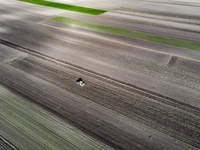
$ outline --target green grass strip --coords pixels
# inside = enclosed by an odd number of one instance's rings
[[[94,15],[99,15],[105,12],[108,12],[104,10],[102,10],[89,8],[77,6],[65,4],[53,2],[42,0],[18,0],[21,1],[26,2],[39,5],[47,6],[57,8],[71,11],[75,11],[77,12],[89,14]]]
[[[95,23],[84,21],[74,19],[70,18],[62,17],[54,17],[56,18],[52,18],[51,20],[59,22],[71,24],[76,25],[82,27],[91,29],[105,32],[119,35],[133,38],[140,39],[152,42],[168,45],[177,47],[184,48],[192,50],[200,51],[200,43],[183,40],[167,37],[157,35],[141,32],[125,29],[121,28],[113,27]]]

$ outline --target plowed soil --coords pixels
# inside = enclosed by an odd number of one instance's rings
[[[171,103],[167,104],[161,101],[159,101],[151,97],[151,98],[146,95],[142,95],[135,91],[115,82],[108,81],[100,79],[88,73],[83,71],[77,70],[68,66],[63,66],[44,60],[32,56],[15,60],[10,64],[13,66],[56,85],[64,89],[82,97],[106,107],[126,116],[150,127],[173,137],[191,145],[195,147],[200,148],[200,127],[199,123],[200,119],[198,112],[194,114],[192,110],[190,112],[190,108],[182,109],[182,106],[178,107],[178,105]],[[81,77],[86,84],[83,88],[76,84],[76,80]],[[57,103],[61,103],[58,100]]]

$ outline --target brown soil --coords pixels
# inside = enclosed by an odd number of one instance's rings
[[[107,80],[103,80],[98,77],[93,76],[89,73],[77,70],[70,67],[60,65],[31,56],[21,59],[15,60],[11,65],[40,78],[41,78],[62,88],[75,94],[85,98],[91,101],[99,104],[124,115],[157,130],[173,137],[198,148],[200,148],[200,130],[199,123],[200,119],[197,111],[194,115],[192,108],[183,107],[179,104],[171,103],[165,104],[167,103],[157,98],[142,94],[136,91],[121,84]],[[76,84],[76,80],[81,77],[86,84],[84,87],[82,87]],[[58,101],[55,103],[63,103]]]

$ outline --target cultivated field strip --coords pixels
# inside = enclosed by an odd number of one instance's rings
[[[23,133],[21,129],[22,128],[17,127],[13,124],[9,120],[5,119],[2,117],[0,122],[1,130],[1,135],[2,135],[7,138],[7,140],[13,143],[17,148],[21,150],[21,149],[23,150],[27,149],[30,150],[34,150],[38,148],[38,147],[41,148],[41,144],[37,143],[36,140],[38,139],[34,140],[33,141],[33,137],[32,137],[27,133]]]
[[[128,118],[124,117],[97,105],[94,103],[64,90],[50,83],[33,76],[13,67],[0,62],[1,71],[0,74],[0,83],[19,94],[40,105],[45,108],[49,108],[53,113],[57,114],[64,119],[80,128],[83,131],[99,139],[113,147],[120,150],[125,149],[149,150],[147,149],[157,150],[169,148],[173,150],[196,150],[196,148],[191,147],[186,144],[179,141],[175,142],[174,143],[174,139],[166,135],[153,130],[138,123]],[[82,88],[73,81],[78,88],[80,92]],[[153,135],[153,139],[149,139],[149,135]],[[87,82],[86,86],[89,84]]]
[[[200,124],[199,126],[200,116],[193,114],[181,109],[177,108],[172,105],[167,105],[156,100],[136,93],[128,89],[124,89],[122,85],[111,84],[106,82],[90,76],[86,72],[86,74],[75,71],[69,68],[60,66],[52,63],[53,62],[46,61],[33,57],[29,57],[17,60],[11,63],[11,65],[52,83],[69,91],[77,95],[79,95],[94,102],[106,107],[144,124],[173,137],[196,147],[200,148]],[[81,76],[86,83],[85,87],[80,87],[74,82]],[[35,91],[34,93],[41,92],[39,91]]]
[[[159,147],[163,148],[163,145],[155,145],[149,141],[151,145],[153,144],[153,149],[145,145],[146,144],[139,139],[140,135],[133,135],[131,136],[122,130],[125,127],[121,128],[113,127],[113,123],[109,123],[105,120],[97,119],[101,117],[102,112],[98,112],[99,115],[96,115],[97,112],[92,113],[88,113],[88,108],[93,103],[88,101],[63,90],[49,83],[27,74],[10,66],[4,64],[0,62],[1,69],[0,76],[2,80],[0,80],[1,84],[5,86],[28,99],[46,108],[49,108],[53,113],[61,115],[66,120],[75,125],[85,132],[86,132],[97,138],[101,139],[104,142],[111,145],[118,149],[136,149],[140,150],[144,149],[146,150],[150,149],[152,150],[161,149]]]
[[[0,135],[0,149],[3,150],[19,150],[15,147],[5,139]]]
[[[13,140],[13,143],[17,141],[16,145],[18,145],[23,149],[56,149],[62,150],[70,149],[68,150],[83,149],[87,150],[100,149],[107,149],[83,135],[64,125],[58,121],[47,115],[16,97],[9,93],[4,90],[0,89],[0,107],[1,119],[0,124],[1,126],[0,133],[7,132],[3,135],[13,137],[9,140]],[[17,134],[22,136],[18,139],[24,139],[21,142],[16,140],[18,138]]]

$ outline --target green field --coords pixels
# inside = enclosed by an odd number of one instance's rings
[[[48,115],[44,113],[15,96],[8,92],[0,88],[0,114],[1,112],[0,121],[0,135],[7,139],[11,143],[19,149],[22,150],[27,150],[25,149],[32,150],[51,149],[62,150],[74,150],[78,149],[91,150],[97,150],[106,149],[105,147],[92,140],[84,135],[65,125]]]
[[[91,29],[105,32],[119,35],[133,38],[140,39],[152,42],[163,44],[177,47],[184,48],[192,50],[200,51],[200,43],[183,40],[167,37],[157,35],[141,32],[131,30],[120,28],[109,26],[104,25],[90,22],[78,20],[70,18],[62,17],[54,17],[56,18],[52,18],[51,20],[64,23],[76,25],[82,27]]]
[[[35,4],[40,5],[51,7],[62,9],[66,10],[79,12],[84,13],[90,14],[93,15],[99,15],[107,11],[103,10],[95,9],[83,7],[71,5],[59,3],[46,1],[44,0],[18,0],[21,1]]]

